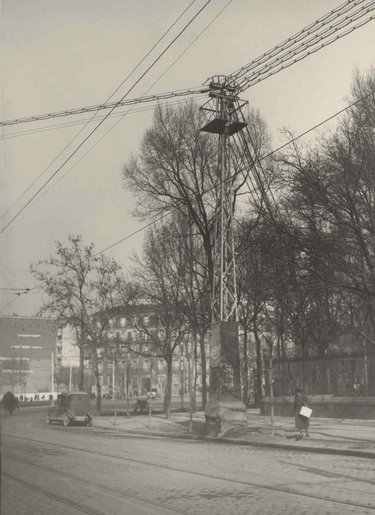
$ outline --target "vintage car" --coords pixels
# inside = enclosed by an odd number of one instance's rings
[[[45,419],[46,423],[50,424],[53,422],[62,422],[65,427],[67,427],[73,424],[82,424],[88,426],[92,426],[92,415],[90,411],[90,395],[85,392],[76,391],[74,392],[64,392],[58,395],[57,400],[49,409]]]

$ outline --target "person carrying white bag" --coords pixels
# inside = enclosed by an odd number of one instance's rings
[[[303,439],[303,432],[305,432],[306,438],[310,436],[308,431],[310,419],[312,411],[308,406],[309,401],[307,397],[303,394],[301,388],[296,388],[295,392],[294,407],[294,413],[296,429],[299,431],[299,435],[297,436],[297,440]]]

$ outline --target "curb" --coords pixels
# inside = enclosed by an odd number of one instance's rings
[[[270,442],[249,441],[240,439],[236,440],[224,437],[220,438],[209,436],[193,434],[186,434],[168,433],[153,431],[140,431],[119,429],[114,436],[121,436],[127,434],[146,436],[154,436],[162,438],[169,438],[178,440],[190,440],[203,441],[218,444],[228,444],[242,446],[247,446],[285,450],[290,450],[302,452],[307,452],[319,454],[323,454],[349,456],[370,459],[375,459],[375,451],[364,450],[346,449],[331,447],[313,447],[302,445],[295,446],[295,445]],[[112,431],[116,431],[115,426],[106,428],[102,427],[99,429],[103,432]]]

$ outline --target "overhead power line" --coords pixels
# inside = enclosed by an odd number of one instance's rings
[[[77,120],[45,128],[33,129],[11,133],[0,137],[1,140],[11,139],[15,137],[47,131],[58,129],[78,124],[86,123],[90,123],[94,117],[87,118],[89,119]],[[233,0],[229,0],[227,3],[209,23],[204,28],[184,50],[178,56],[159,77],[148,90],[152,89],[160,80],[172,67],[191,47],[206,31],[227,8],[231,4]],[[155,106],[140,108],[137,110],[131,110],[131,114],[155,109]],[[129,114],[129,110],[122,112],[110,115],[110,117],[122,117]],[[201,96],[194,91],[194,95],[198,95],[195,97],[198,101],[208,90],[208,88],[191,88],[194,89],[201,89],[204,91]],[[168,102],[168,105],[175,105],[186,101],[186,98],[175,102]],[[158,95],[157,102],[164,100],[161,98],[160,100]],[[145,57],[147,57],[151,51],[149,51]],[[145,93],[141,98],[145,98]],[[96,114],[100,111],[97,109]],[[138,67],[133,69],[131,73]],[[102,107],[105,104],[101,104]],[[119,88],[115,91],[117,92]]]
[[[87,118],[84,118],[71,120],[52,125],[45,126],[37,128],[31,128],[20,131],[14,132],[1,136],[0,135],[0,140],[6,140],[31,135],[58,130],[77,125],[86,125],[95,121],[92,116]],[[127,115],[132,114],[136,114],[155,110],[156,106],[154,105],[146,105],[136,109],[113,112],[108,118],[122,118]],[[207,97],[203,94],[190,97],[188,96],[177,99],[173,101],[169,101],[164,103],[159,103],[156,105],[162,105],[175,106],[187,102],[192,99],[199,101]],[[96,116],[96,120],[101,119],[104,115],[100,117]]]
[[[122,120],[127,115],[134,113],[134,107],[138,104],[133,104],[126,111],[121,114],[120,119],[111,126],[92,146],[87,149],[81,157],[54,182],[50,184],[48,189],[44,190],[42,194],[38,198],[34,200],[34,203],[44,195],[48,193],[50,189],[60,182],[66,175],[72,171],[85,156],[109,134]],[[143,96],[147,95],[152,89],[176,63],[191,47],[206,31],[225,10],[231,4],[233,0],[228,0],[224,7],[214,16],[209,23],[207,23],[203,29],[192,41],[161,74],[144,93]],[[169,106],[188,102],[189,98],[193,98],[197,101],[202,98],[204,94],[191,97],[180,97],[173,102],[163,102]],[[115,117],[117,113],[113,113],[110,117]],[[155,109],[155,106],[151,106],[151,109]],[[144,109],[150,109],[150,107]]]
[[[133,98],[134,99],[121,99],[120,101],[112,102],[108,102],[104,104],[99,104],[86,107],[72,109],[34,116],[1,122],[0,121],[0,126],[7,126],[50,119],[85,113],[102,110],[111,110],[111,112],[116,108],[126,106],[130,106],[142,103],[152,102],[184,96],[198,94],[206,93],[211,90],[207,87],[202,87],[202,86],[163,93]]]
[[[339,29],[341,24],[350,21],[351,16],[359,14],[367,14],[363,11],[372,6],[373,0],[349,0],[331,11],[274,47],[231,74],[232,78],[237,81],[250,72],[258,73],[264,66],[275,62],[275,58],[278,60],[286,55],[285,52],[291,52],[307,44],[314,44],[320,36],[325,34],[332,29]]]
[[[79,136],[88,125],[88,124],[94,120],[99,111],[96,111],[85,123],[85,124],[69,141],[58,154],[30,184],[22,193],[2,214],[0,218],[1,219],[13,208],[16,203],[20,201],[23,197],[36,183],[53,165],[57,160]],[[192,0],[190,3],[162,35],[151,48],[133,68],[119,85],[109,96],[103,104],[107,104],[126,82],[143,63],[152,52],[184,15],[197,0]]]
[[[326,47],[356,30],[371,21],[375,18],[375,13],[359,23],[348,28],[343,32],[339,34],[336,34],[329,39],[327,35],[319,37],[316,43],[305,46],[297,51],[291,52],[289,56],[280,60],[273,65],[270,65],[261,72],[246,77],[239,83],[240,87],[240,91],[242,91],[285,69],[310,56],[320,50]],[[375,10],[375,2],[374,4],[371,10]],[[319,41],[320,45],[315,46]],[[350,24],[348,22],[345,26]],[[330,35],[335,32],[334,30]]]
[[[293,65],[350,33],[374,19],[375,15],[368,16],[356,25],[352,24],[375,9],[375,0],[349,0],[343,4],[322,17],[283,42],[260,56],[230,75],[229,78],[238,83],[242,91],[267,78]],[[209,88],[195,87],[187,90],[180,90],[120,101],[116,103],[107,103],[55,112],[0,122],[0,126],[6,126],[79,114],[106,109],[113,109],[125,105],[132,105],[138,103],[163,100],[179,96],[208,92]]]
[[[296,57],[301,51],[304,52],[310,43],[313,47],[316,45],[317,38],[317,34],[301,47],[301,45],[291,53],[289,49],[287,56],[284,55],[282,59],[282,63],[278,60],[262,68],[261,72],[257,72],[257,76],[251,80],[251,76],[244,75],[242,78],[242,90],[267,77],[302,59],[333,42],[366,23],[375,17],[373,16],[361,21],[361,23],[349,28],[342,34],[336,35],[329,40],[322,43],[322,41],[332,34],[332,30],[335,32],[337,28],[341,29],[356,20],[362,16],[375,8],[375,0],[365,2],[365,0],[350,0],[324,17],[323,23],[319,19],[318,22],[320,23],[319,28],[324,27],[327,23],[332,21],[332,15],[336,16],[336,18],[340,15],[345,14],[354,7],[361,6],[356,10],[351,12],[351,17],[347,14],[344,19],[340,19],[340,23],[334,27],[331,25],[324,29],[324,33],[319,33],[319,38],[320,46],[302,54],[301,56]],[[122,99],[111,107],[110,108],[111,110],[93,130],[89,135],[75,150],[60,167],[36,193],[28,202],[0,232],[0,235],[13,221],[34,199],[38,194],[50,181],[80,148],[91,135],[113,111],[117,107],[121,104],[127,94]],[[207,90],[203,88],[193,88],[189,90],[182,90],[175,92],[164,93],[160,95],[152,95],[154,101],[157,97],[170,98],[178,93],[182,96],[185,91],[203,93]],[[90,106],[98,111],[101,108],[107,108],[107,104],[100,106]],[[240,69],[241,73],[248,70],[249,66]],[[141,99],[133,99],[132,104],[130,105],[135,105],[135,101]],[[312,31],[305,31],[306,35],[310,35]],[[289,38],[287,41],[289,42],[288,47],[290,46],[290,40],[294,38]],[[209,2],[208,2],[202,7],[202,11]],[[59,116],[61,116],[63,112],[59,112]],[[147,99],[150,97],[139,97]],[[261,74],[266,72],[266,76]],[[315,26],[319,23],[315,22]],[[271,55],[272,51],[268,53]],[[91,109],[89,108],[82,108],[85,109]]]
[[[0,287],[0,291],[30,291],[30,288],[4,288]]]
[[[16,302],[14,301],[18,299],[16,297],[12,299],[11,299],[6,305],[1,308],[0,313],[0,314],[4,312],[6,308],[7,309],[13,302]]]
[[[135,87],[153,67],[162,57],[168,50],[187,29],[212,0],[207,0],[204,4],[184,26],[172,40],[151,64],[147,68],[123,96],[110,110],[104,118],[96,125],[76,148],[69,155],[51,176],[43,184],[37,191],[24,205],[11,219],[0,231],[0,235],[4,232],[39,194],[82,147],[86,142],[98,129],[110,115],[120,104]]]
[[[254,166],[266,159],[279,152],[286,147],[335,118],[341,114],[352,108],[374,95],[375,95],[375,91],[369,93],[323,120],[275,149],[264,155],[251,161]],[[181,203],[140,228],[109,245],[96,253],[93,257],[97,256],[126,241],[145,230],[151,226],[177,211],[182,205]],[[204,195],[212,191],[212,190],[218,186],[216,185],[201,193]],[[266,195],[267,193],[263,188],[262,195]],[[230,178],[225,180],[232,180],[231,176]],[[272,217],[272,210],[271,215]]]

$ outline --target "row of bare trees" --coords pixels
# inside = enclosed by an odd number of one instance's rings
[[[234,201],[237,208],[237,259],[239,316],[244,333],[243,351],[244,360],[243,381],[244,401],[249,403],[250,375],[256,395],[261,395],[263,343],[267,342],[267,353],[273,352],[280,358],[285,357],[287,344],[292,344],[296,354],[306,359],[313,355],[373,349],[375,338],[374,296],[375,248],[374,232],[375,200],[375,70],[371,69],[363,75],[355,74],[349,102],[352,106],[330,133],[322,134],[309,146],[295,141],[282,152],[269,157],[270,139],[265,125],[258,113],[251,110],[248,120],[248,128],[240,140],[233,140],[231,156],[234,173]],[[196,326],[204,338],[209,325],[209,294],[213,274],[212,251],[212,231],[217,194],[218,178],[216,174],[217,142],[214,136],[200,132],[199,110],[191,104],[176,109],[160,108],[155,113],[153,125],[146,133],[139,154],[123,166],[124,185],[138,195],[137,216],[149,219],[169,212],[168,225],[173,218],[180,260],[186,252],[190,258],[183,269],[188,277],[195,278],[195,295],[184,290],[185,302],[190,318],[199,313]],[[249,356],[255,354],[255,375],[249,369]],[[202,371],[204,375],[206,358],[203,345],[201,351]],[[207,296],[201,296],[201,285]]]
[[[287,356],[287,344],[293,344],[296,354],[305,357],[352,350],[375,345],[375,117],[375,70],[370,70],[367,74],[355,76],[350,101],[354,104],[332,132],[309,146],[293,143],[284,152],[261,160],[256,174],[241,140],[234,142],[231,154],[234,173],[234,200],[237,206],[236,227],[239,318],[243,334],[243,395],[245,404],[250,404],[251,390],[255,391],[257,403],[261,394],[263,343],[268,342],[268,351],[281,358]],[[124,276],[119,265],[108,257],[95,257],[93,245],[85,246],[79,237],[71,237],[68,245],[57,244],[56,255],[31,267],[48,297],[42,310],[57,315],[75,328],[81,355],[89,347],[100,391],[98,364],[107,333],[111,308],[146,298],[157,307],[161,332],[152,338],[151,354],[165,359],[168,372],[164,406],[167,411],[170,404],[173,355],[187,338],[192,344],[202,378],[202,405],[207,401],[207,360],[205,343],[210,324],[210,300],[213,275],[212,240],[218,181],[216,173],[217,143],[215,136],[200,132],[199,110],[192,103],[178,108],[157,108],[151,128],[146,132],[138,155],[131,158],[123,167],[124,185],[138,196],[136,215],[143,219],[162,219],[145,233],[143,252],[135,260],[131,281]],[[245,136],[254,162],[270,152],[270,139],[259,113],[251,111]],[[145,332],[149,329],[138,320],[139,329]]]

